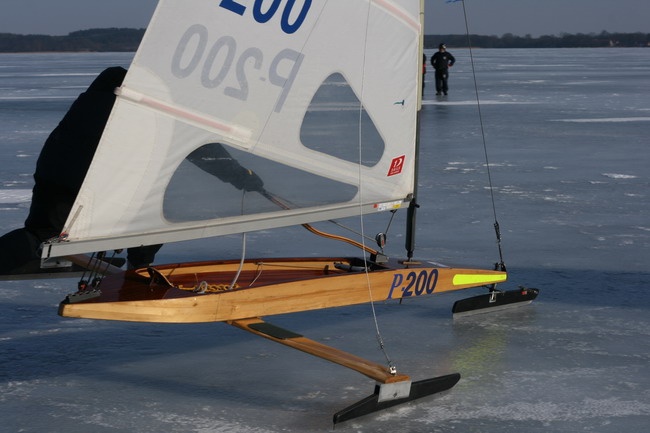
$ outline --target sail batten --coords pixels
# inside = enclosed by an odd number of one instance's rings
[[[251,136],[251,131],[236,125],[231,125],[227,122],[222,120],[208,117],[179,106],[174,106],[163,101],[152,98],[138,92],[122,87],[115,94],[137,104],[140,104],[149,108],[163,113],[175,119],[182,120],[189,123],[206,129],[215,131],[224,137],[232,140],[236,143],[249,143]]]
[[[207,0],[161,0],[127,74],[92,163],[65,228],[67,240],[48,247],[50,256],[167,242],[293,225],[355,215],[385,208],[376,204],[402,201],[413,191],[418,77],[419,0],[387,0],[279,2],[279,8],[263,11],[256,2],[244,3]],[[262,192],[271,191],[293,204],[292,210],[280,210]]]

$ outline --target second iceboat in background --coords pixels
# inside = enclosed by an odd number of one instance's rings
[[[251,2],[196,0],[182,2],[161,0],[125,79],[93,161],[61,237],[43,245],[43,258],[66,257],[84,265],[78,254],[247,232],[399,209],[408,204],[407,253],[405,260],[390,260],[383,253],[351,240],[365,251],[361,258],[262,258],[173,264],[123,271],[97,260],[94,269],[105,277],[82,282],[79,291],[61,302],[59,313],[66,317],[149,322],[224,322],[272,340],[356,370],[380,383],[372,396],[334,415],[335,423],[450,388],[461,378],[456,374],[415,382],[390,365],[384,366],[331,348],[261,320],[264,316],[425,295],[505,282],[506,270],[456,269],[413,260],[415,230],[418,118],[422,57],[421,0],[295,1]],[[261,180],[249,193],[222,180],[236,163]]]

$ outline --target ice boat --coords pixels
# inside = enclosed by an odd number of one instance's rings
[[[246,258],[153,266],[123,271],[107,265],[96,266],[98,276],[83,281],[61,304],[58,312],[65,317],[147,322],[201,322],[222,321],[271,340],[353,369],[379,382],[373,395],[335,415],[335,423],[451,388],[460,379],[458,374],[415,382],[390,365],[381,365],[340,351],[264,321],[264,316],[427,295],[505,282],[506,270],[455,269],[414,259],[415,215],[417,207],[418,119],[422,61],[422,0],[268,1],[160,0],[143,40],[128,71],[92,163],[61,236],[43,245],[43,258],[65,257],[82,266],[81,254],[249,232],[293,225],[307,225],[312,222],[407,209],[406,257],[396,260],[382,254],[383,237],[379,235],[379,249],[370,248],[362,241],[348,240],[363,249],[359,257],[296,258]]]

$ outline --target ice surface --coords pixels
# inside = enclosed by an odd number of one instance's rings
[[[650,51],[646,49],[569,49],[565,50],[477,50],[475,57],[486,141],[505,258],[512,277],[504,289],[524,285],[541,288],[540,298],[528,307],[453,321],[449,310],[455,300],[482,292],[478,289],[397,303],[379,303],[376,308],[387,351],[399,369],[416,380],[459,371],[463,378],[451,392],[338,426],[344,432],[552,432],[645,433],[650,422],[650,275],[648,122],[606,120],[646,118],[650,105]],[[331,431],[331,414],[372,392],[373,382],[355,373],[220,324],[174,325],[119,323],[61,318],[56,315],[57,303],[76,286],[74,280],[0,282],[0,418],[3,432],[184,432],[217,433],[316,432]],[[420,167],[417,258],[462,265],[489,267],[498,259],[482,140],[467,50],[451,50],[458,60],[451,72],[449,97],[436,97],[432,73],[427,74]],[[6,231],[21,226],[28,212],[33,169],[42,143],[78,93],[106,66],[127,65],[131,54],[75,54],[1,55],[0,96],[0,229]],[[368,305],[274,317],[271,322],[335,347],[383,363]],[[356,255],[354,248],[311,236],[299,228],[249,233],[248,256]],[[157,257],[160,262],[239,256],[241,236],[227,236],[221,239],[165,246]],[[388,233],[388,253],[399,258],[403,255],[403,214],[398,213]],[[366,232],[386,230],[385,215],[366,217]],[[320,223],[317,227],[337,232],[341,229]],[[357,220],[344,221],[356,228]]]

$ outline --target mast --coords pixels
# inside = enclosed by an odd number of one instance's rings
[[[416,124],[414,174],[414,182],[412,196],[407,212],[406,231],[406,238],[405,247],[407,251],[407,261],[411,260],[413,256],[415,247],[416,212],[418,207],[417,198],[419,167],[420,135],[420,117],[422,105],[422,96],[423,82],[424,78],[422,72],[423,65],[424,15],[424,0],[420,0],[420,21],[421,29],[419,37],[418,71],[419,75],[418,82]]]

